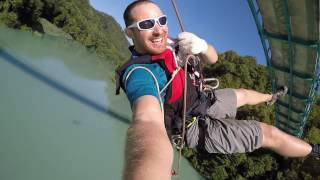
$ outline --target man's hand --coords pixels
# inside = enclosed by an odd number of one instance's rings
[[[195,55],[199,55],[200,59],[209,64],[213,64],[217,62],[218,58],[216,51],[213,46],[209,45],[206,41],[200,38],[192,33],[187,32],[183,32],[179,34],[177,40],[178,38],[179,49],[182,57],[191,54]]]
[[[178,37],[179,50],[186,54],[193,54],[193,55],[201,53],[206,53],[208,49],[208,45],[206,41],[200,38],[192,33],[187,32],[183,32],[179,34]]]

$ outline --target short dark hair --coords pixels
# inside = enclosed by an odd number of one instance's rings
[[[131,12],[133,8],[141,4],[151,3],[156,5],[153,1],[147,0],[136,0],[134,1],[127,6],[123,14],[123,16],[125,23],[126,27],[127,27],[133,23],[133,19],[131,15]]]

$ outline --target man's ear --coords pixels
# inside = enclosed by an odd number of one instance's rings
[[[132,29],[128,28],[125,28],[125,32],[128,37],[132,39],[133,35],[133,33]]]

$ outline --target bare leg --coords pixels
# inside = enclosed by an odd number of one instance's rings
[[[264,102],[270,101],[272,98],[272,94],[264,94],[253,90],[243,89],[234,89],[236,93],[237,101],[237,108],[242,106],[245,105],[255,105]]]
[[[309,155],[312,150],[312,146],[300,139],[285,133],[273,126],[263,123],[261,123],[261,125],[263,136],[263,143],[262,147],[271,149],[272,150],[283,156],[292,157],[303,157]]]

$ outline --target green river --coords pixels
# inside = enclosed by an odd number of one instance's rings
[[[131,120],[131,111],[125,95],[115,96],[115,85],[113,81],[114,68],[78,43],[54,37],[37,35],[5,28],[0,28],[0,137],[0,180],[117,180],[121,179],[124,155],[124,146],[126,131]],[[183,158],[181,166],[181,180],[201,179],[197,172],[193,169],[187,160]]]

